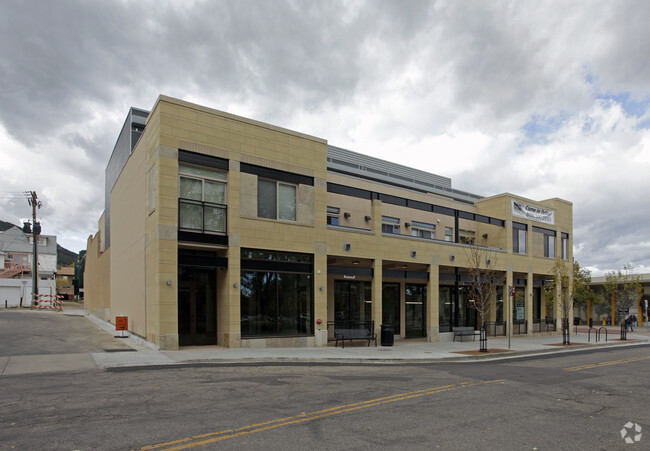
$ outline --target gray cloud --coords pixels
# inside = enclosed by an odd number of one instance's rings
[[[129,107],[151,108],[157,96],[162,93],[326,138],[333,144],[453,177],[454,187],[485,195],[509,191],[537,200],[560,196],[574,203],[574,238],[580,263],[600,271],[616,269],[629,261],[638,267],[650,268],[650,253],[643,225],[650,222],[646,202],[649,145],[650,53],[649,3],[644,1],[594,2],[587,8],[583,2],[385,1],[355,2],[288,1],[106,2],[68,1],[35,3],[10,0],[0,3],[0,133],[2,193],[36,188],[48,204],[41,213],[46,224],[76,251],[85,246],[85,238],[94,231],[103,207],[103,171]],[[29,216],[21,202],[0,197],[0,219],[11,220]],[[638,102],[633,118],[619,102],[621,95]]]

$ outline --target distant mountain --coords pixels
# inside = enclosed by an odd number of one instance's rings
[[[57,262],[59,267],[65,266],[69,266],[76,262],[78,258],[78,254],[64,248],[57,244]]]
[[[0,232],[5,231],[9,229],[14,226],[14,225],[5,221],[1,220],[0,221]]]
[[[64,248],[57,244],[57,260],[58,266],[69,266],[76,262],[78,257],[78,254],[68,250]],[[0,220],[0,232],[5,231],[16,225]]]

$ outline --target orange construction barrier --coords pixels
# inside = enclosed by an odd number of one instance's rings
[[[53,295],[36,295],[32,305],[32,309],[36,308],[39,309],[46,309],[59,311],[63,311],[63,302],[61,296]]]

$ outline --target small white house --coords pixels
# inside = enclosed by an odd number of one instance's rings
[[[19,227],[13,226],[8,229],[0,232],[0,308],[21,306],[30,306],[33,297],[32,292],[33,244],[32,235],[26,235]],[[56,294],[55,274],[57,266],[57,249],[56,236],[42,235],[38,238],[38,276],[39,294]]]

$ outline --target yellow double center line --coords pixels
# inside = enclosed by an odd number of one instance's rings
[[[565,368],[566,371],[576,371],[613,365],[628,363],[650,359],[650,355],[646,356],[636,357],[625,359],[615,360],[613,361],[603,362],[591,364],[587,364],[573,367]]]
[[[141,448],[143,450],[163,449],[169,451],[187,449],[192,447],[201,446],[241,436],[287,426],[306,422],[380,405],[453,390],[503,381],[503,379],[482,382],[453,384],[409,392],[336,407],[299,415],[246,426],[236,429],[232,429],[209,433],[180,439]]]

